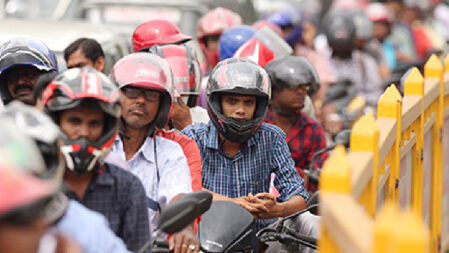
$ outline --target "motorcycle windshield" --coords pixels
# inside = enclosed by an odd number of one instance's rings
[[[248,240],[253,233],[254,218],[249,212],[240,206],[232,202],[224,201],[214,201],[208,211],[204,213],[198,228],[198,235],[201,248],[206,252],[227,252],[231,247],[233,251],[238,250],[234,246],[239,246],[242,250],[248,247],[251,247],[251,240]],[[246,240],[249,243],[241,243]]]

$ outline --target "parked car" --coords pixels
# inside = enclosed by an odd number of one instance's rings
[[[15,37],[26,36],[36,38],[41,40],[51,49],[55,51],[57,58],[59,69],[64,71],[66,64],[63,55],[63,50],[73,41],[81,37],[86,37],[96,39],[101,45],[104,51],[106,64],[105,69],[105,74],[109,72],[115,62],[122,57],[130,53],[130,51],[125,40],[108,27],[102,25],[98,25],[82,22],[58,22],[47,20],[6,19],[0,21],[0,44]]]

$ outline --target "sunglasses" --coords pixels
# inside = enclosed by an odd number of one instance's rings
[[[41,74],[39,70],[32,68],[14,68],[16,69],[12,69],[6,76],[6,82],[9,83],[17,83],[20,78],[22,77],[26,79],[33,79]]]
[[[158,91],[143,89],[135,87],[125,87],[121,89],[125,96],[131,99],[135,99],[141,97],[139,96],[144,95],[144,97],[147,101],[152,102],[158,102],[160,97],[161,93]]]

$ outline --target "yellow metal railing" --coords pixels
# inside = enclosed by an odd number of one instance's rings
[[[403,98],[394,85],[390,86],[378,100],[377,119],[371,114],[366,114],[354,124],[351,136],[350,151],[347,155],[343,147],[338,147],[324,164],[320,182],[322,226],[319,244],[321,252],[444,252],[449,251],[449,65],[449,55],[446,59],[446,70],[436,56],[432,56],[425,65],[424,78],[417,68],[412,69],[405,77]]]

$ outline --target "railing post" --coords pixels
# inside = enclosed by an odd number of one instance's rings
[[[351,152],[371,152],[374,154],[373,171],[373,176],[366,190],[362,194],[359,201],[361,204],[365,206],[367,212],[371,217],[375,216],[377,205],[377,186],[379,165],[378,164],[379,128],[375,120],[373,115],[370,113],[368,113],[359,119],[355,124],[352,131],[350,141],[350,148]]]
[[[351,166],[346,154],[345,150],[343,146],[339,145],[334,150],[329,158],[324,162],[323,169],[320,175],[320,185],[319,187],[321,196],[331,193],[336,193],[348,195],[351,193]],[[335,242],[326,230],[324,225],[325,224],[321,223],[321,231],[320,238],[319,242],[320,252],[326,252],[333,253],[342,252],[338,247]]]
[[[413,211],[399,211],[394,203],[387,203],[381,210],[375,222],[375,248],[373,252],[378,253],[424,253],[428,252],[428,243],[429,233],[420,216],[416,215]]]
[[[442,194],[442,213],[441,217],[442,219],[441,226],[442,230],[441,247],[443,252],[447,252],[449,249],[449,187],[448,189],[449,181],[449,171],[447,161],[447,157],[449,154],[448,145],[445,141],[447,142],[449,133],[447,131],[447,127],[446,122],[448,119],[447,117],[443,119],[443,135],[442,133],[443,141],[443,147],[442,154],[443,164],[442,174],[443,181]],[[445,69],[444,67],[443,84],[444,88],[443,97],[443,110],[444,118],[446,109],[449,105],[449,100],[446,94],[446,83],[448,79],[449,75],[449,53],[444,60]]]
[[[433,142],[432,154],[433,158],[432,165],[432,176],[431,183],[432,187],[431,200],[431,216],[430,220],[431,238],[431,252],[441,252],[441,245],[442,217],[442,180],[443,176],[442,172],[443,164],[442,165],[443,151],[442,138],[444,103],[444,90],[443,69],[443,65],[436,55],[432,55],[425,65],[424,68],[424,74],[425,78],[435,78],[439,80],[440,91],[438,99],[438,106],[436,114],[436,120],[435,125],[432,130]]]
[[[374,253],[385,253],[389,252],[392,243],[393,231],[392,226],[395,224],[398,213],[397,206],[391,202],[387,201],[379,212],[378,216],[376,217],[375,224],[375,246]]]
[[[428,243],[429,233],[425,225],[420,216],[411,211],[407,211],[399,214],[394,230],[393,240],[394,248],[392,252],[403,253],[408,253],[412,252],[419,253],[425,253],[429,251]]]
[[[372,217],[374,217],[376,213],[377,203],[377,183],[379,167],[379,128],[374,117],[371,113],[367,113],[356,122],[352,131],[350,144],[351,152],[361,151],[359,152],[370,152],[374,154],[374,161],[373,176],[366,190],[362,194],[360,198],[359,202],[364,205],[368,214]]]
[[[384,93],[380,98],[378,102],[378,106],[377,111],[378,118],[392,118],[396,119],[397,132],[396,137],[395,143],[392,151],[393,153],[391,164],[391,168],[390,173],[388,186],[386,194],[386,198],[396,203],[398,200],[398,188],[397,188],[399,180],[400,153],[401,133],[401,128],[402,98],[394,83],[388,87]]]
[[[415,66],[409,73],[405,80],[404,89],[404,96],[421,96],[421,112],[417,120],[413,125],[412,131],[414,131],[416,135],[417,139],[416,148],[414,149],[412,161],[412,190],[411,194],[412,204],[413,209],[420,215],[422,215],[422,201],[423,179],[423,151],[424,129],[424,79],[419,70]]]

